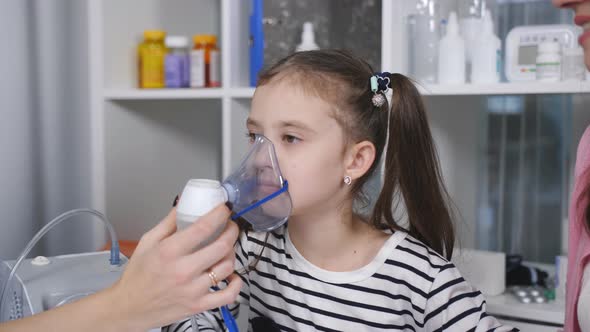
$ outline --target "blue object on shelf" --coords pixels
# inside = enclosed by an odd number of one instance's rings
[[[252,13],[250,17],[250,86],[255,87],[257,84],[259,72],[260,72],[263,66],[264,56],[264,42],[263,19],[263,0],[252,0]]]

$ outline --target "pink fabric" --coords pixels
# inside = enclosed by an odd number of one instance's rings
[[[590,127],[588,127],[579,143],[578,147],[575,171],[575,181],[574,190],[571,198],[569,216],[569,239],[568,262],[568,268],[566,290],[566,305],[565,328],[565,332],[580,332],[577,315],[577,305],[580,292],[582,278],[584,269],[590,258],[590,236],[585,227],[585,209],[588,205],[588,196],[582,197],[583,191],[590,183]]]

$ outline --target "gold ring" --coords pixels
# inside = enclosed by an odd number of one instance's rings
[[[216,287],[217,286],[219,282],[217,278],[217,276],[212,270],[210,271],[209,271],[208,275],[211,281],[212,285],[212,287]]]

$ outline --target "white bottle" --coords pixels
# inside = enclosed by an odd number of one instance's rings
[[[441,40],[439,45],[438,68],[438,79],[440,84],[460,84],[465,83],[465,43],[459,32],[459,27],[456,13],[451,11],[449,18],[446,34]]]
[[[485,14],[486,0],[456,0],[461,33],[466,45],[466,62],[468,69],[470,69],[472,58],[473,43],[478,39],[481,31],[483,17]]]
[[[319,49],[319,46],[315,42],[313,23],[309,22],[305,22],[303,25],[303,29],[301,38],[301,42],[296,48],[296,52],[304,51],[315,50]]]
[[[540,43],[538,47],[538,54],[536,60],[536,77],[538,81],[549,82],[556,82],[561,80],[561,45],[556,41],[546,42]]]
[[[500,79],[501,57],[501,41],[494,33],[494,28],[490,10],[486,10],[482,24],[482,34],[473,42],[472,58],[471,83],[497,83]]]

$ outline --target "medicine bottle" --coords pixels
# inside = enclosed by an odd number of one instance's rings
[[[551,82],[561,81],[561,58],[560,49],[561,47],[559,43],[555,41],[549,41],[547,42],[543,42],[538,45],[538,54],[536,60],[536,77],[538,81]]]
[[[205,51],[207,39],[206,35],[193,35],[193,48],[190,53],[190,87],[196,88],[200,88],[205,87]]]
[[[167,88],[181,88],[189,86],[189,64],[188,41],[186,37],[180,36],[168,36],[166,39],[166,46],[168,50],[165,59],[165,83]]]
[[[215,35],[206,35],[205,58],[205,83],[206,87],[221,87],[220,68],[220,53],[218,48],[216,44],[217,43],[217,39]]]
[[[139,88],[164,88],[164,58],[167,51],[164,44],[165,32],[160,30],[148,30],[144,32],[144,40],[140,45],[138,49],[138,64]]]

